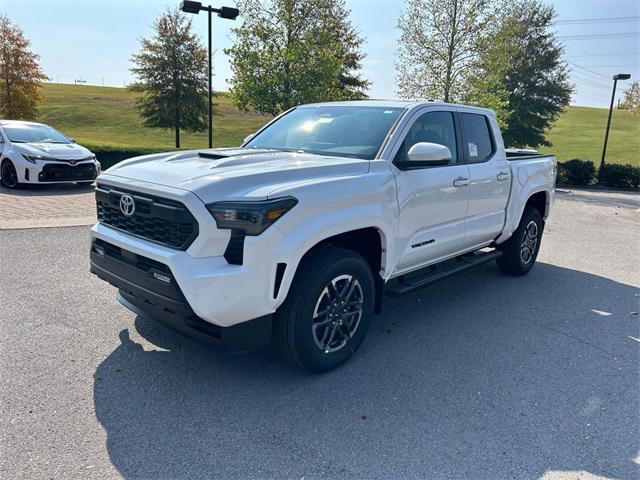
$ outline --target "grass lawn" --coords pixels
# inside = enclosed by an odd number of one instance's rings
[[[554,146],[540,149],[541,151],[554,153],[560,162],[576,158],[586,160],[593,160],[598,166],[601,158],[608,113],[607,109],[580,107],[569,107],[552,128],[547,137]],[[640,117],[633,117],[630,112],[621,110],[613,110],[611,128],[608,143],[606,159],[607,163],[615,163],[640,165]]]
[[[46,100],[40,110],[39,121],[56,127],[82,144],[92,147],[114,147],[131,150],[144,149],[170,150],[174,148],[174,134],[172,130],[145,128],[135,106],[137,95],[122,88],[71,85],[46,83],[43,90]],[[541,151],[554,153],[560,161],[578,158],[599,163],[607,117],[607,109],[579,107],[569,107],[549,133],[548,138],[554,145]],[[239,111],[232,104],[227,94],[221,93],[215,96],[214,129],[214,145],[218,147],[239,145],[244,137],[253,132],[268,121],[269,117]],[[640,165],[640,118],[634,118],[627,111],[614,111],[607,155],[607,162]],[[190,133],[182,131],[182,148],[198,148],[207,146],[207,132]]]
[[[42,90],[46,99],[41,107],[38,121],[51,125],[77,140],[81,144],[91,146],[127,148],[131,150],[142,149],[170,150],[175,148],[174,131],[169,129],[146,128],[137,112],[135,104],[138,95],[121,88],[88,86],[47,83]],[[239,145],[243,139],[268,121],[269,117],[237,111],[226,94],[217,94],[214,98],[214,145],[218,147]],[[181,131],[182,148],[191,148],[208,147],[207,132],[193,133]]]

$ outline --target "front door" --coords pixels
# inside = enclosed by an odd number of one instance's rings
[[[394,274],[406,272],[460,252],[465,246],[465,223],[469,199],[468,194],[469,171],[460,154],[454,113],[449,111],[438,111],[430,110],[418,117],[409,129],[394,162],[399,204],[399,227],[396,257],[398,261]],[[417,142],[429,142],[448,146],[452,155],[452,161],[450,165],[407,169],[401,170],[395,166],[400,161],[406,158],[408,150]]]

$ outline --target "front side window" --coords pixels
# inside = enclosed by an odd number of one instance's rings
[[[317,106],[299,107],[280,118],[260,132],[247,143],[243,148],[263,148],[287,151],[299,151],[322,155],[337,155],[372,160],[380,148],[385,138],[405,109],[378,107],[321,105]]]
[[[44,125],[18,124],[3,125],[4,131],[9,140],[14,143],[56,143],[67,144],[72,143],[71,140],[55,129],[51,127]]]
[[[483,162],[490,158],[493,154],[493,145],[488,123],[487,119],[484,115],[476,114],[462,113],[462,120],[465,137],[465,147],[467,150],[468,158],[470,163],[478,163]]]
[[[451,152],[453,164],[457,162],[457,151],[454,121],[452,112],[429,112],[422,115],[417,119],[408,132],[396,157],[396,161],[406,161],[408,153],[412,146],[421,142],[436,143],[448,147]]]

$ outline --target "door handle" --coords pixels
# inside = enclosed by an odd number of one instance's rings
[[[467,178],[461,177],[459,177],[453,181],[454,188],[455,187],[460,187],[467,186],[470,184],[470,180]]]
[[[510,174],[511,173],[502,171],[497,174],[497,180],[500,181],[504,181],[509,179],[510,178]]]

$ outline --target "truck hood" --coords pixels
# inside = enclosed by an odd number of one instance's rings
[[[157,154],[138,157],[119,163],[105,172],[105,179],[112,176],[177,188],[193,192],[206,203],[223,199],[266,198],[273,192],[303,182],[346,176],[362,175],[368,172],[370,162],[366,160],[333,156],[323,156],[306,153],[251,149],[234,148]]]
[[[23,153],[30,155],[40,155],[44,157],[48,157],[66,160],[75,160],[87,158],[92,155],[91,151],[80,145],[73,143],[66,144],[46,143],[37,143],[13,143],[13,147]]]

